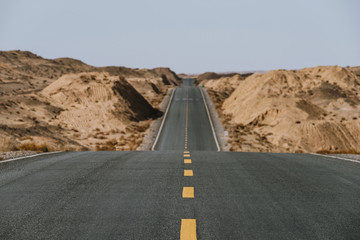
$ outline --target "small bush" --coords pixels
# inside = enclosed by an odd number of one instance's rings
[[[147,128],[146,126],[137,126],[136,131],[139,132],[145,132]]]
[[[45,144],[37,145],[34,143],[25,143],[16,147],[17,150],[24,151],[29,151],[44,152],[48,152],[50,151],[49,147]]]
[[[316,152],[319,154],[360,154],[360,151],[354,150],[356,149],[342,150],[333,150],[323,149]]]
[[[116,149],[116,145],[119,143],[114,139],[107,141],[104,145],[100,146],[96,146],[96,151],[115,151]]]

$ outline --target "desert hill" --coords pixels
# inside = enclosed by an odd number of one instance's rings
[[[303,152],[321,152],[328,151],[333,152],[360,151],[360,78],[350,69],[337,66],[325,66],[323,67],[308,68],[296,71],[282,70],[270,71],[264,74],[255,74],[241,81],[228,98],[218,99],[216,94],[223,91],[223,89],[207,84],[208,89],[214,92],[212,96],[213,100],[218,101],[218,109],[222,116],[225,127],[229,130],[232,150],[239,151]],[[232,86],[224,81],[220,86],[224,84]]]
[[[199,85],[205,87],[210,95],[214,104],[220,114],[222,112],[221,109],[222,104],[232,93],[240,83],[240,82],[244,80],[248,75],[235,74],[231,76],[224,76],[216,75],[219,76],[214,79],[204,79],[200,81],[197,79],[199,83]]]
[[[45,59],[30,52],[26,51],[0,51],[0,83],[3,83],[2,90],[7,89],[11,90],[15,92],[37,90],[46,86],[57,79],[64,74],[84,72],[95,71],[96,68],[88,65],[78,60],[68,58],[50,59]]]
[[[114,76],[124,76],[138,91],[145,95],[146,99],[153,104],[154,108],[159,103],[159,99],[153,99],[161,92],[166,92],[165,86],[175,86],[179,84],[180,78],[172,71],[168,68],[142,69],[134,69],[123,67],[110,66],[108,67],[96,67],[88,65],[78,60],[69,58],[46,59],[27,51],[0,51],[0,82],[1,86],[0,95],[10,92],[12,94],[20,93],[21,94],[33,91],[40,91],[63,75],[68,74],[86,72],[106,72]]]
[[[104,148],[103,140],[107,139],[106,143],[111,144],[111,150],[124,149],[121,147],[127,145],[128,149],[133,149],[138,141],[142,137],[135,133],[126,134],[131,124],[156,118],[161,115],[159,111],[153,108],[141,94],[137,92],[133,86],[121,76],[112,76],[107,73],[90,72],[77,74],[65,75],[44,89],[40,94],[44,100],[52,103],[52,105],[63,109],[54,119],[49,120],[50,125],[59,126],[63,129],[70,129],[70,131],[65,131],[63,134],[69,138],[75,140],[82,145],[94,147],[99,149]]]
[[[124,67],[93,67],[78,60],[69,58],[45,59],[30,52],[18,51],[2,51],[0,55],[0,151],[15,149],[25,149],[29,146],[34,149],[33,144],[44,145],[53,150],[104,149],[133,150],[141,143],[145,131],[148,127],[152,119],[162,114],[156,109],[169,89],[179,84],[177,75],[168,68],[148,69],[132,69]]]

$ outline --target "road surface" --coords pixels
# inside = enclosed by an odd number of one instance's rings
[[[58,153],[14,161],[0,164],[0,239],[181,239],[191,239],[193,234],[198,239],[360,239],[360,164],[317,155],[305,154],[245,153],[217,152],[207,117],[198,91],[188,80],[176,91],[155,151],[123,152],[80,152]],[[186,106],[188,105],[188,124],[186,117]]]
[[[180,151],[185,148],[185,140],[187,140],[187,150],[198,150],[217,151],[218,149],[213,134],[202,96],[199,88],[194,86],[192,79],[184,79],[182,86],[176,88],[171,105],[158,141],[155,147],[155,150],[166,151],[173,150]]]

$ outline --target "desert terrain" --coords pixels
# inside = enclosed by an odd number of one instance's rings
[[[94,67],[75,59],[68,58],[46,59],[27,51],[1,51],[0,56],[0,151],[26,150],[35,151],[111,150],[135,150],[139,148],[152,121],[162,116],[159,106],[169,90],[180,84],[180,77],[195,77],[198,85],[206,88],[215,106],[224,128],[228,133],[228,143],[230,151],[273,152],[360,153],[360,67],[323,66],[298,70],[274,70],[263,73],[233,73],[221,74],[210,72],[194,75],[182,74],[178,76],[168,68],[142,69],[134,69],[113,66],[105,67]]]
[[[158,110],[159,105],[169,89],[178,85],[180,78],[168,68],[144,69],[132,69],[124,67],[96,67],[88,65],[78,60],[68,58],[46,59],[26,51],[0,51],[0,151],[25,150],[43,151],[100,150],[135,150],[141,143],[146,131],[152,120],[161,116],[162,112]]]
[[[307,68],[299,70],[275,70],[262,74],[253,74],[249,76],[236,75],[232,76],[217,76],[213,79],[207,77],[197,81],[207,89],[215,105],[224,127],[229,133],[230,151],[281,152],[308,152],[331,153],[360,153],[360,86],[359,67],[321,66],[322,67]]]

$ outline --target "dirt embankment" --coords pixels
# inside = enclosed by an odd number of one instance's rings
[[[235,89],[233,85],[217,79],[218,84],[205,83],[222,119],[225,128],[229,131],[230,143],[233,151],[296,152],[360,152],[360,99],[360,78],[349,68],[344,68],[336,66],[303,69],[298,71],[281,70],[271,71],[264,74],[255,74],[239,82]]]
[[[74,59],[65,58],[57,59],[45,59],[29,52],[17,51],[0,52],[0,151],[9,151],[14,149],[43,151],[54,150],[135,150],[141,143],[145,132],[153,118],[161,117],[161,112],[156,109],[166,94],[168,89],[179,84],[179,78],[168,68],[151,69],[133,69],[122,67],[93,67]]]
[[[204,86],[209,94],[216,108],[219,115],[223,118],[223,113],[221,109],[223,103],[233,92],[240,83],[242,81],[247,77],[239,74],[236,74],[232,76],[218,77],[215,79],[207,78],[203,78],[197,79],[198,82],[200,86]]]

